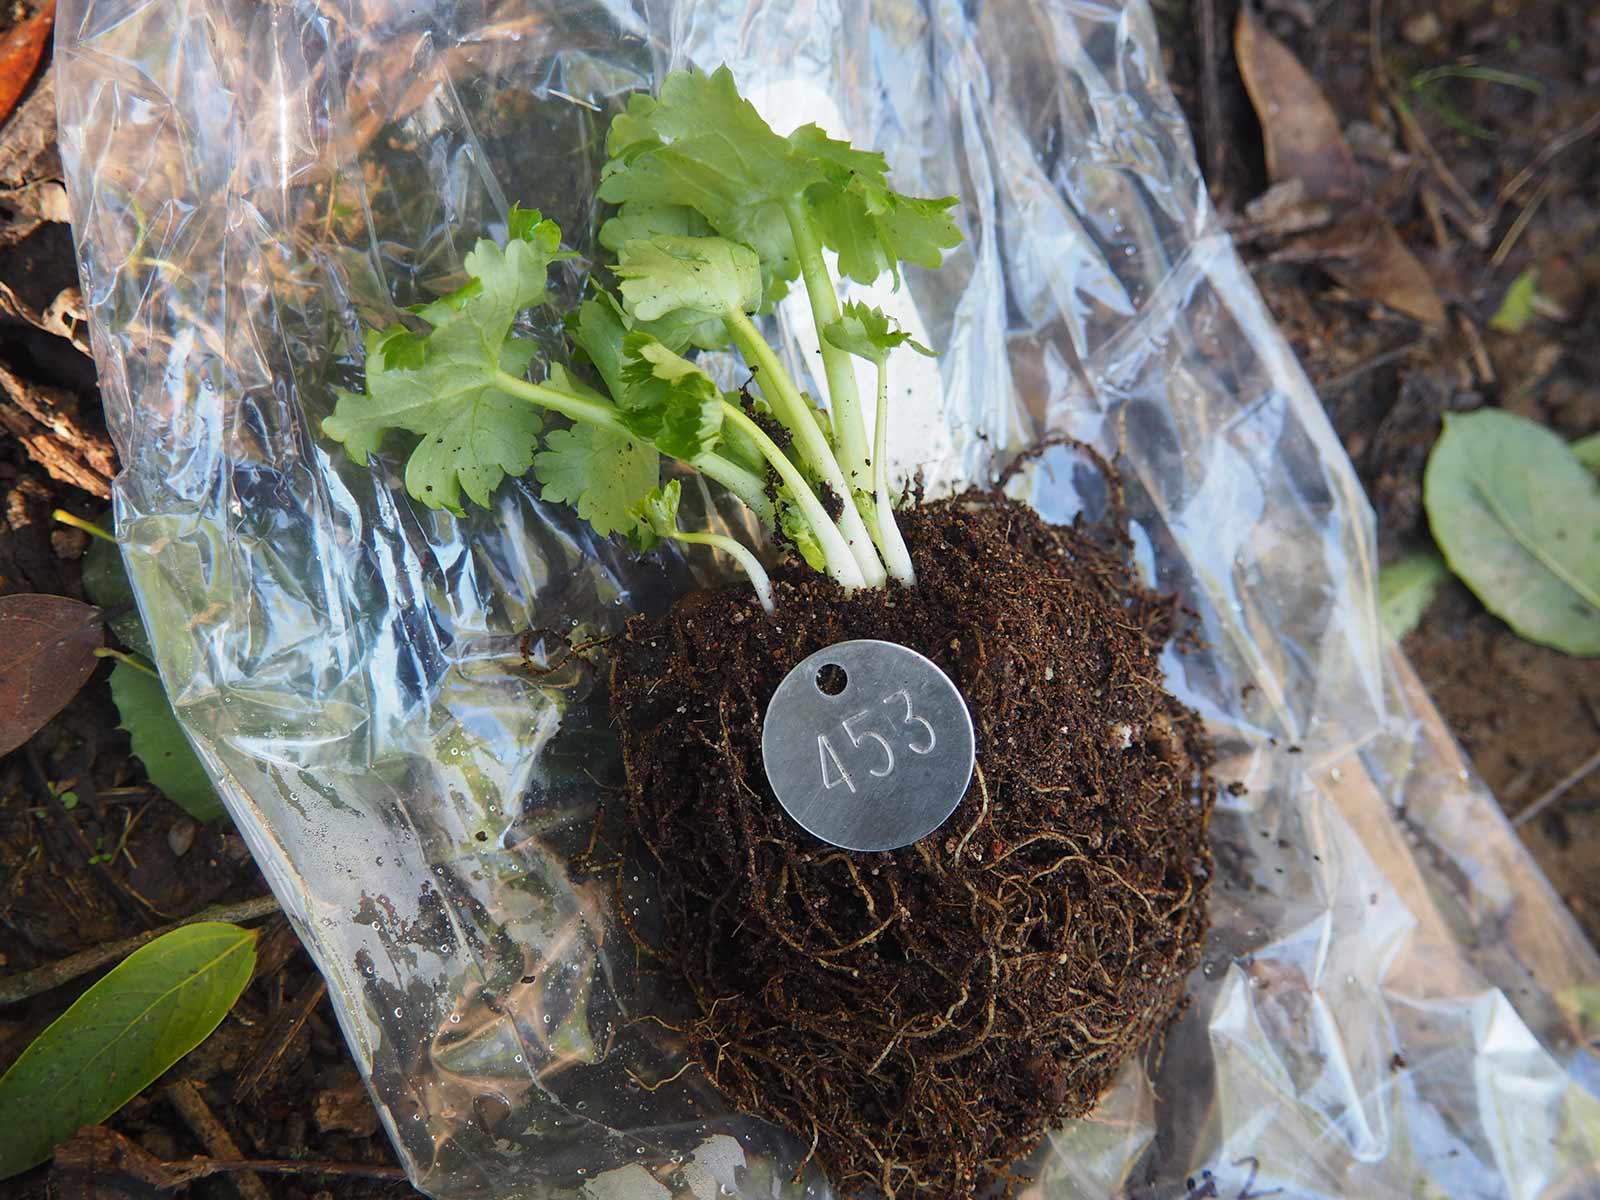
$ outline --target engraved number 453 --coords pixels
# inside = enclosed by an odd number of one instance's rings
[[[882,755],[882,766],[869,768],[869,774],[876,778],[886,778],[895,768],[894,751],[887,739],[873,730],[857,730],[854,725],[870,715],[871,710],[862,710],[841,722],[841,727],[853,746],[858,748],[868,740],[876,743]],[[854,778],[839,758],[827,734],[817,734],[820,773],[824,789],[829,790],[843,783],[853,795],[858,791]],[[907,747],[913,754],[926,755],[937,745],[937,738],[930,722],[914,713],[911,697],[906,689],[900,689],[881,700],[885,705],[901,699],[906,707],[902,725],[920,725],[927,736],[924,741],[908,740]]]

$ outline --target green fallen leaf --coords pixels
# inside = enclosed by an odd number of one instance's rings
[[[113,697],[122,718],[121,727],[131,734],[133,752],[145,767],[151,782],[161,793],[199,821],[220,819],[225,813],[210,780],[182,730],[159,678],[127,662],[117,663],[110,680]]]
[[[1600,433],[1596,433],[1580,439],[1570,444],[1573,452],[1580,462],[1590,471],[1600,474]]]
[[[178,928],[141,947],[96,983],[29,1045],[0,1080],[0,1179],[5,1179],[48,1159],[54,1147],[68,1139],[79,1127],[104,1121],[205,1039],[222,1021],[250,979],[256,961],[256,933],[224,922],[204,922]]]
[[[1487,409],[1463,415],[1445,415],[1444,431],[1432,450],[1424,478],[1424,500],[1435,540],[1453,572],[1495,613],[1524,638],[1576,655],[1600,655],[1600,481],[1584,467],[1571,447],[1556,434],[1533,422],[1499,410]]]
[[[1442,557],[1431,546],[1407,554],[1381,570],[1378,582],[1379,617],[1383,626],[1396,641],[1400,640],[1414,628],[1432,601],[1442,583],[1448,578],[1449,570]]]
[[[1508,288],[1497,311],[1488,323],[1490,328],[1503,333],[1520,333],[1533,317],[1537,278],[1536,268],[1530,267],[1519,275]]]

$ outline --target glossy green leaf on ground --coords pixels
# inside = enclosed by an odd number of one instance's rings
[[[179,805],[195,819],[204,821],[218,819],[225,813],[210,780],[180,726],[159,678],[123,661],[111,672],[111,690],[122,719],[121,727],[131,735],[133,752],[144,766],[152,784],[168,799]]]
[[[1562,438],[1536,423],[1499,410],[1489,409],[1462,415],[1446,415],[1444,431],[1433,450],[1425,473],[1424,498],[1435,540],[1453,572],[1494,612],[1524,638],[1577,655],[1600,655],[1600,483]]]
[[[1397,641],[1414,629],[1449,574],[1449,568],[1435,549],[1429,547],[1408,553],[1380,571],[1378,583],[1379,618],[1386,631]]]
[[[0,1180],[47,1160],[53,1149],[81,1126],[102,1122],[204,1040],[222,1021],[250,979],[256,956],[256,933],[233,925],[206,921],[175,929],[136,951],[90,988],[36,1039],[0,1079]]]

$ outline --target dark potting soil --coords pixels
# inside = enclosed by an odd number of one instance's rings
[[[1207,927],[1208,826],[1216,792],[1201,721],[1165,691],[1157,657],[1174,630],[1174,602],[1143,587],[1127,564],[1119,530],[1105,525],[1048,526],[1029,508],[993,494],[972,493],[908,511],[902,524],[918,573],[917,587],[846,593],[803,568],[776,574],[774,616],[765,614],[748,587],[691,593],[661,619],[634,618],[613,659],[611,687],[628,770],[625,869],[647,866],[660,882],[661,930],[637,933],[689,1008],[662,1021],[682,1034],[698,1067],[733,1106],[794,1132],[845,1194],[967,1199],[1006,1181],[1049,1128],[1091,1109],[1125,1061],[1152,1041],[1181,1003]],[[904,850],[879,853],[844,852],[812,838],[787,816],[768,789],[760,752],[761,719],[773,690],[795,663],[824,646],[855,637],[900,641],[937,662],[966,696],[977,734],[977,770],[961,805],[939,830]]]

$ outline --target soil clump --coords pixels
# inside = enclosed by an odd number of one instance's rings
[[[1206,834],[1216,793],[1201,721],[1164,690],[1159,655],[1175,631],[1175,604],[1139,583],[1116,523],[1049,526],[1028,507],[995,494],[972,492],[909,510],[902,525],[918,574],[917,586],[846,593],[802,567],[778,570],[772,617],[745,587],[690,593],[661,619],[634,618],[613,657],[611,691],[629,777],[621,870],[649,869],[660,885],[660,922],[632,930],[688,1004],[660,1020],[685,1038],[692,1059],[731,1104],[795,1133],[845,1194],[957,1198],[1004,1184],[1048,1129],[1091,1109],[1124,1062],[1148,1044],[1180,1006],[1207,929],[1206,894],[1213,864]],[[817,649],[855,637],[899,641],[935,661],[960,687],[977,735],[977,771],[960,805],[941,829],[903,850],[857,854],[819,842],[788,817],[768,788],[759,747],[766,702],[789,669]]]

